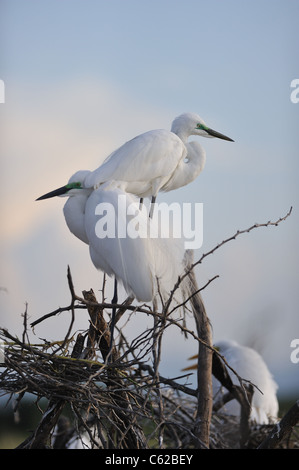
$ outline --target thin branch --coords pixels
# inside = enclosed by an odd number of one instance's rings
[[[210,335],[210,325],[200,294],[217,276],[208,281],[203,287],[198,288],[193,269],[208,256],[233,239],[256,228],[277,225],[290,215],[292,208],[287,215],[274,222],[254,225],[245,230],[239,231],[219,244],[195,262],[190,262],[185,272],[181,274],[166,301],[162,298],[158,282],[159,310],[146,304],[134,305],[132,298],[128,298],[121,304],[117,305],[117,321],[127,311],[126,326],[136,311],[154,317],[154,325],[131,337],[126,335],[124,326],[118,326],[119,340],[115,347],[117,353],[108,364],[97,360],[100,351],[105,359],[105,348],[109,342],[109,323],[104,320],[105,310],[116,306],[105,302],[105,292],[106,280],[104,275],[101,293],[102,303],[98,303],[94,295],[87,295],[83,291],[83,298],[76,294],[69,266],[67,278],[71,299],[70,305],[47,314],[32,323],[32,327],[51,317],[66,311],[71,311],[71,318],[63,341],[50,342],[45,339],[39,344],[29,344],[27,306],[23,320],[23,334],[20,339],[12,335],[6,330],[0,328],[0,339],[4,345],[5,366],[0,370],[0,387],[2,395],[18,394],[20,399],[28,393],[37,397],[36,407],[41,397],[49,400],[48,407],[36,429],[20,447],[27,448],[43,448],[51,443],[49,438],[67,402],[74,419],[75,426],[61,431],[66,433],[61,442],[68,443],[71,437],[84,434],[91,445],[109,449],[116,448],[179,447],[183,448],[210,447],[223,447],[222,442],[226,439],[221,427],[224,422],[236,429],[236,446],[241,437],[241,446],[245,446],[248,442],[250,404],[250,391],[246,385],[251,383],[243,379],[229,366],[222,355],[213,348]],[[199,379],[196,390],[179,382],[190,374],[172,378],[161,376],[159,369],[165,330],[176,326],[188,339],[197,341],[200,357],[204,358],[198,372]],[[220,364],[224,375],[222,382],[241,404],[242,410],[241,424],[236,417],[219,417],[214,409],[211,417],[209,413],[211,398],[209,390],[211,355],[212,359],[212,371],[215,376],[215,363]],[[88,310],[90,321],[85,332],[77,334],[71,333],[77,309]],[[279,435],[279,446],[283,438],[281,431],[285,428],[284,437],[292,430],[298,411],[294,410],[289,417],[279,423],[280,428],[273,428],[274,438]],[[197,332],[187,328],[184,322],[187,307],[195,315]],[[226,367],[236,374],[240,385],[233,384]],[[180,310],[179,318],[171,318],[171,313]],[[270,444],[262,443],[261,448],[274,446],[272,440]],[[190,279],[193,287],[188,289]],[[208,406],[204,406],[207,398]],[[153,367],[147,362],[152,361]]]
[[[209,251],[205,253],[203,253],[201,257],[195,262],[189,266],[185,273],[181,274],[178,279],[175,285],[170,294],[169,298],[166,303],[164,310],[168,311],[173,298],[175,292],[179,287],[183,281],[196,266],[202,263],[204,259],[212,254],[219,249],[224,245],[229,242],[236,239],[238,237],[243,234],[248,233],[257,228],[272,226],[278,226],[281,222],[286,220],[290,216],[292,212],[292,206],[286,215],[273,222],[269,221],[265,223],[257,223],[248,228],[243,230],[239,230],[233,235],[224,240]]]
[[[214,277],[207,281],[207,282],[203,287],[199,288],[196,290],[186,299],[182,303],[175,306],[168,314],[169,315],[170,315],[176,310],[184,306],[190,301],[191,301],[193,297],[200,293],[202,291],[211,283],[216,279],[219,278],[219,275],[215,275]]]
[[[294,427],[299,421],[299,400],[297,400],[295,404],[291,407],[281,420],[273,428],[266,439],[259,445],[258,449],[272,449],[277,447],[290,433]]]
[[[257,223],[248,228],[243,230],[239,230],[232,236],[225,239],[208,252],[203,254],[198,261],[197,261],[192,265],[190,269],[192,269],[199,264],[201,264],[204,259],[208,256],[212,254],[220,248],[225,244],[231,241],[236,239],[238,237],[243,234],[248,233],[257,228],[273,226],[277,226],[283,221],[284,221],[291,215],[292,211],[292,207],[291,207],[286,215],[273,222],[271,220],[265,223]]]

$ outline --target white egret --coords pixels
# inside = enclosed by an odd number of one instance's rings
[[[64,214],[66,222],[71,232],[84,243],[88,244],[92,261],[96,268],[115,278],[115,289],[112,303],[117,303],[117,281],[121,282],[129,296],[135,297],[138,301],[149,302],[153,300],[158,293],[164,296],[168,295],[184,268],[183,266],[184,250],[181,241],[173,238],[153,237],[148,236],[149,225],[154,223],[144,212],[139,210],[136,197],[123,191],[117,184],[108,182],[95,190],[86,186],[86,180],[90,175],[90,171],[79,171],[72,176],[66,185],[42,196],[36,200],[41,200],[58,196],[67,196],[68,200],[64,207]],[[110,221],[107,217],[103,222],[110,225],[111,234],[103,233],[103,237],[97,230],[97,225],[100,219],[99,215],[110,209],[112,209]],[[139,229],[138,237],[134,231],[133,236],[122,231],[131,225],[131,230],[137,225]],[[153,227],[152,234],[158,232],[158,227]],[[123,197],[120,205],[119,197]],[[119,230],[123,232],[119,237]]]
[[[105,182],[114,180],[122,182],[122,188],[126,191],[134,194],[141,198],[151,197],[153,204],[159,191],[170,191],[191,183],[203,169],[206,161],[206,154],[199,142],[186,142],[190,135],[195,135],[205,137],[215,137],[229,141],[234,141],[226,136],[209,128],[197,114],[191,113],[184,113],[176,118],[172,124],[171,131],[160,129],[148,131],[132,139],[110,154],[100,167],[88,175],[85,182],[87,187],[97,187]]]
[[[224,356],[229,366],[233,368],[241,378],[249,380],[258,387],[258,391],[255,387],[252,401],[252,405],[250,419],[258,424],[269,424],[277,419],[279,407],[276,394],[278,387],[271,374],[265,362],[259,353],[255,350],[249,347],[242,346],[235,341],[229,340],[224,340],[215,343],[215,347],[219,350],[220,354]],[[225,410],[227,414],[240,415],[240,406],[235,399],[225,405]],[[217,395],[223,392],[221,384],[217,380],[213,378],[213,390]],[[238,377],[229,369],[227,369],[230,376],[234,384],[239,385]],[[196,364],[183,370],[188,370],[197,368]]]

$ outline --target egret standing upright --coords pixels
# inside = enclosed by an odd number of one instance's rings
[[[87,187],[98,187],[105,182],[115,180],[121,182],[123,190],[135,194],[140,198],[151,197],[153,205],[159,191],[170,191],[186,185],[194,181],[203,169],[206,161],[206,152],[198,142],[186,142],[191,135],[206,137],[214,137],[229,141],[234,141],[226,136],[208,127],[198,114],[191,113],[184,113],[177,117],[172,124],[171,131],[160,129],[148,131],[132,139],[110,154],[99,168],[90,173],[85,182]]]

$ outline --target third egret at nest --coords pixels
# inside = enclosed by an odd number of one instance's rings
[[[235,341],[229,340],[224,340],[218,342],[214,345],[225,358],[229,366],[236,371],[241,378],[248,380],[258,387],[258,391],[255,387],[252,402],[252,407],[250,416],[251,420],[259,424],[269,424],[277,419],[279,407],[276,393],[278,386],[274,380],[266,364],[263,359],[257,351],[251,348],[240,345]],[[240,406],[234,399],[225,405],[225,410],[227,414],[240,415]],[[215,379],[213,382],[213,390],[214,396],[221,393],[221,384]],[[228,367],[227,370],[234,384],[239,385],[239,381],[235,374]],[[198,365],[193,365],[183,370],[189,370],[196,369]]]

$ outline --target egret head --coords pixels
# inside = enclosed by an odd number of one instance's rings
[[[216,342],[214,345],[215,349],[216,349],[221,353],[223,353],[229,349],[238,347],[239,345],[236,341],[232,340],[223,340]]]
[[[229,141],[234,141],[232,139],[212,129],[207,126],[201,117],[194,113],[184,113],[179,116],[173,121],[171,131],[178,135],[180,137],[186,138],[191,135],[197,135],[205,137],[213,138],[214,137]]]
[[[82,171],[80,170],[71,177],[66,185],[45,194],[37,199],[35,200],[42,200],[50,198],[57,196],[63,197],[67,197],[74,196],[79,194],[86,193],[86,191],[90,192],[90,188],[85,188],[84,181],[86,177],[90,172],[88,171]]]

